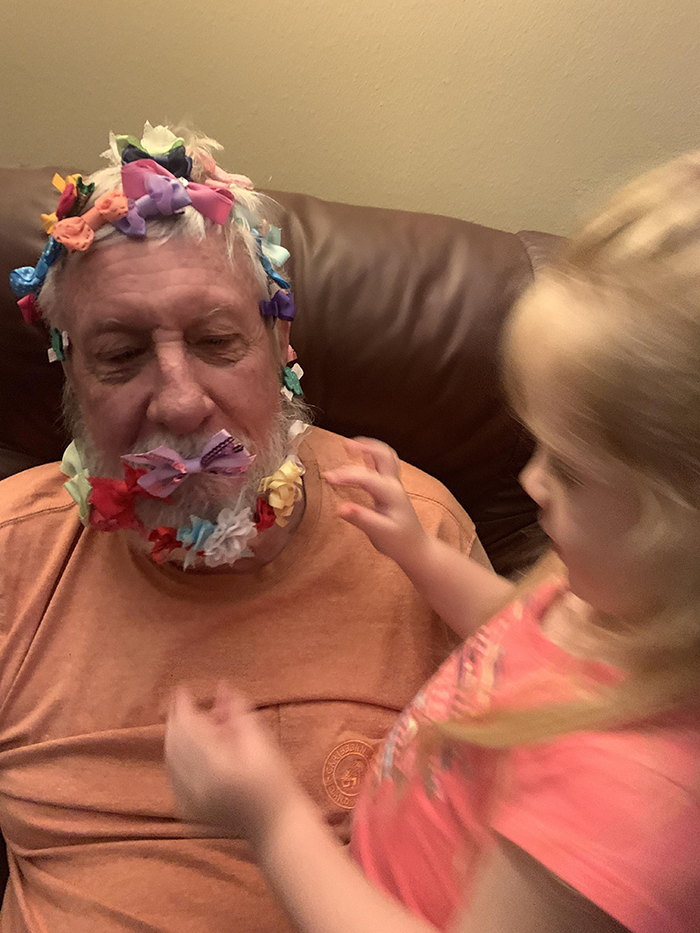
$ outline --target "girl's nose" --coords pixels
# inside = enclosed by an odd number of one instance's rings
[[[541,508],[545,507],[548,497],[548,489],[546,479],[546,473],[544,469],[544,454],[538,447],[533,454],[523,470],[520,472],[519,480],[524,490]]]

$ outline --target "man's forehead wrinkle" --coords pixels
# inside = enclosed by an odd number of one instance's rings
[[[257,301],[245,291],[232,290],[223,282],[194,283],[170,282],[158,283],[154,278],[153,287],[144,290],[143,281],[131,283],[120,281],[117,292],[107,283],[94,282],[83,292],[74,293],[74,302],[91,316],[97,314],[104,319],[108,318],[117,321],[136,322],[150,316],[160,317],[168,306],[168,296],[172,293],[172,301],[169,306],[175,316],[183,311],[190,311],[199,319],[238,317],[258,310]],[[102,316],[99,309],[104,309]]]
[[[179,270],[206,270],[223,283],[235,284],[239,287],[244,286],[249,278],[244,269],[233,266],[219,246],[202,241],[170,240],[162,244],[150,242],[136,243],[116,243],[93,251],[80,258],[80,262],[68,270],[67,279],[80,282],[84,287],[86,283],[118,280],[122,283],[139,282],[149,278],[168,277],[172,274],[172,267],[161,264],[160,260],[165,252],[177,256],[177,266]]]
[[[178,320],[175,313],[171,319],[163,319],[162,314],[151,314],[147,304],[141,300],[131,308],[122,310],[118,317],[111,313],[107,316],[98,318],[89,323],[86,329],[87,336],[98,336],[110,333],[143,333],[172,326],[175,330],[193,331],[207,325],[225,325],[230,328],[240,329],[244,308],[230,304],[220,305],[201,314],[197,314],[187,320]]]
[[[176,243],[170,242],[161,246],[128,244],[110,246],[101,251],[97,250],[69,272],[66,283],[67,306],[71,312],[72,325],[90,336],[107,332],[150,331],[157,327],[172,326],[185,332],[208,325],[255,331],[261,320],[259,312],[259,295],[255,283],[244,269],[234,268],[218,246],[186,241]]]

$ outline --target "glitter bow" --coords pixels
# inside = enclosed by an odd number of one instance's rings
[[[10,274],[10,285],[16,296],[21,298],[38,291],[42,285],[50,267],[63,252],[63,246],[50,236],[35,267],[20,267],[13,270]]]
[[[208,441],[199,457],[191,458],[184,458],[176,451],[163,445],[143,454],[124,455],[121,459],[124,463],[139,468],[144,468],[148,471],[138,479],[139,486],[151,495],[160,498],[165,498],[175,491],[187,476],[203,472],[233,476],[244,474],[255,458],[228,431],[222,430],[216,434]]]

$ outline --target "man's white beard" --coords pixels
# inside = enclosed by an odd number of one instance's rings
[[[246,472],[237,478],[209,473],[200,473],[188,476],[171,495],[172,505],[152,497],[136,499],[135,510],[137,516],[149,530],[162,526],[178,528],[189,523],[191,515],[215,523],[222,509],[242,510],[248,508],[254,512],[261,480],[275,472],[289,457],[288,426],[284,419],[280,418],[268,438],[264,448],[259,449],[247,438],[238,434],[234,436],[256,457]],[[187,459],[199,456],[212,434],[198,432],[185,438],[174,436],[167,432],[154,432],[144,438],[131,453],[143,452],[162,445],[170,447]]]
[[[259,448],[247,438],[239,434],[234,435],[256,457],[247,472],[239,477],[202,473],[187,476],[171,496],[171,505],[155,498],[137,498],[134,510],[148,532],[162,526],[176,529],[188,524],[192,515],[216,523],[217,517],[223,509],[241,511],[247,508],[254,512],[261,480],[275,472],[292,454],[289,436],[290,427],[296,421],[310,423],[309,410],[304,403],[294,398],[293,402],[282,400],[281,409],[263,447]],[[96,447],[75,407],[74,401],[68,393],[64,398],[64,413],[90,475],[121,478],[124,473],[120,462],[108,462]],[[199,432],[184,437],[161,431],[142,436],[132,449],[123,453],[141,453],[162,445],[170,447],[186,458],[198,457],[212,432]]]

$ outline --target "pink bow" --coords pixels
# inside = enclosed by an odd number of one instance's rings
[[[227,430],[222,430],[213,436],[206,444],[200,457],[185,459],[176,451],[165,446],[160,446],[145,453],[121,456],[121,460],[127,465],[147,469],[148,473],[138,478],[138,485],[150,495],[160,498],[167,498],[190,475],[203,472],[233,476],[244,474],[255,458]]]
[[[226,221],[234,201],[233,193],[223,184],[215,187],[191,182],[187,182],[186,191],[194,208],[205,217],[215,223],[221,225]],[[125,196],[136,201],[149,193],[146,186],[146,178],[150,175],[156,174],[175,181],[178,185],[185,187],[180,179],[176,179],[167,169],[150,159],[140,159],[123,165],[121,170],[123,191]]]

